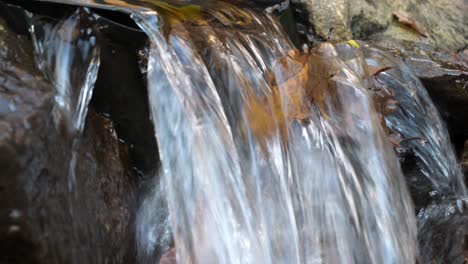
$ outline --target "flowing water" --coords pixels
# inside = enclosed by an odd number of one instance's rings
[[[177,23],[159,27],[162,18],[147,12],[132,15],[150,37],[152,44],[148,70],[149,98],[162,160],[162,174],[178,258],[181,263],[325,263],[331,262],[376,263],[411,263],[415,258],[415,224],[412,207],[400,168],[380,124],[370,96],[360,74],[342,60],[333,45],[323,44],[310,58],[298,56],[274,19],[245,10],[240,12],[229,6],[219,6],[205,11],[212,20],[194,23]],[[310,104],[305,99],[311,92],[318,104]],[[332,81],[326,82],[332,73]]]
[[[76,182],[75,170],[76,166],[76,155],[79,142],[79,137],[83,129],[89,103],[91,99],[99,67],[99,48],[96,37],[96,31],[93,27],[94,19],[87,9],[77,9],[77,11],[69,17],[59,22],[53,21],[46,17],[29,13],[30,32],[32,37],[38,66],[49,80],[53,83],[56,90],[54,115],[56,122],[60,126],[64,125],[66,130],[71,136],[71,149],[70,166],[68,174],[70,190],[74,189]]]
[[[416,238],[416,220],[411,199],[394,149],[411,148],[419,160],[419,167],[439,194],[464,199],[467,193],[444,126],[423,86],[404,64],[377,48],[354,42],[335,45],[325,43],[305,54],[296,51],[282,30],[275,17],[258,10],[238,8],[220,1],[195,2],[191,5],[170,5],[157,1],[100,1],[72,0],[74,4],[121,10],[128,13],[150,38],[151,44],[148,65],[148,94],[162,165],[159,183],[154,183],[153,190],[140,207],[137,218],[137,242],[140,261],[153,263],[174,240],[178,263],[414,263],[417,255]],[[60,28],[45,30],[51,34],[34,34],[41,67],[51,66],[52,79],[57,83],[57,107],[73,129],[81,130],[99,61],[91,30],[76,30],[79,16],[75,14],[64,22],[66,33]],[[380,73],[370,74],[371,67],[389,67]],[[74,40],[63,40],[63,34]],[[73,59],[76,53],[83,55]]]
[[[55,88],[55,101],[52,113],[57,128],[61,131],[60,135],[65,137],[69,150],[68,163],[68,171],[62,176],[67,178],[69,192],[64,201],[72,220],[52,219],[47,227],[57,240],[64,234],[56,234],[54,223],[60,226],[66,220],[71,227],[71,232],[66,234],[66,240],[68,244],[71,263],[80,263],[84,261],[88,263],[104,263],[104,252],[98,250],[96,254],[89,253],[89,245],[83,242],[83,234],[89,242],[99,237],[98,232],[103,232],[92,226],[84,224],[89,218],[91,208],[85,199],[81,196],[85,190],[78,191],[76,174],[78,151],[89,105],[92,95],[100,64],[100,48],[97,42],[96,17],[89,9],[80,8],[62,20],[58,20],[45,16],[26,12],[38,68],[42,71],[46,79],[52,83]]]
[[[412,72],[408,67],[389,54],[382,51],[372,46],[366,45],[363,50],[368,64],[379,66],[383,65],[392,67],[393,68],[380,74],[375,82],[375,86],[379,86],[383,89],[388,89],[397,100],[399,105],[398,111],[386,117],[387,126],[393,131],[397,132],[404,138],[420,138],[426,142],[421,143],[421,140],[416,140],[408,141],[408,148],[412,149],[414,153],[418,158],[419,166],[421,170],[434,186],[434,191],[440,195],[453,195],[459,198],[467,198],[467,191],[464,182],[464,177],[460,167],[457,163],[446,128],[438,112],[420,81]]]

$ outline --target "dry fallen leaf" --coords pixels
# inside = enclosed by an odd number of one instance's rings
[[[408,16],[408,14],[402,11],[396,11],[398,12],[393,12],[393,16],[397,18],[398,22],[411,28],[416,31],[420,34],[425,37],[428,37],[427,31],[416,21]]]

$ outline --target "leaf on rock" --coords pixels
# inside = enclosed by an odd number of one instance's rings
[[[398,12],[393,12],[393,15],[396,19],[397,17],[398,22],[411,28],[416,31],[421,35],[425,37],[428,37],[427,31],[416,21],[414,19],[410,18],[408,14],[402,11],[396,11]]]
[[[369,73],[369,77],[372,77],[377,75],[381,73],[382,72],[386,71],[393,68],[394,67],[388,66],[377,66],[367,65],[367,66]]]

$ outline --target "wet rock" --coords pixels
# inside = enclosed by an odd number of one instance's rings
[[[458,153],[463,149],[464,142],[468,137],[468,114],[467,110],[468,102],[468,71],[467,60],[463,57],[467,50],[458,53],[445,51],[441,52],[435,51],[429,47],[425,46],[417,46],[411,45],[405,47],[404,51],[400,48],[393,50],[396,55],[401,56],[421,80],[428,91],[432,99],[440,112],[448,127],[452,141]]]
[[[125,27],[102,16],[98,19],[102,36],[101,47],[101,64],[91,103],[92,107],[98,112],[108,116],[114,122],[118,137],[129,145],[129,152],[131,160],[131,166],[137,170],[144,177],[154,177],[159,167],[159,160],[157,144],[154,135],[154,129],[150,118],[145,78],[139,68],[138,61],[138,52],[146,43],[147,38],[144,33],[129,27]]]
[[[468,140],[466,140],[464,146],[461,157],[461,164],[467,183],[468,186]]]
[[[161,258],[159,263],[162,264],[177,264],[176,254],[176,250],[174,246],[167,251],[165,252]]]
[[[449,0],[430,0],[338,0],[330,1],[312,0],[291,0],[296,4],[303,4],[310,15],[309,19],[317,34],[324,39],[330,36],[331,40],[346,40],[352,37],[364,40],[373,40],[384,46],[389,43],[397,43],[404,41],[427,43],[436,48],[445,48],[453,50],[460,50],[468,44],[468,23],[465,18],[466,10],[466,4],[464,0],[447,1]],[[424,37],[413,29],[398,22],[393,15],[394,12],[404,12],[413,20],[417,22],[427,31],[429,37]]]
[[[76,187],[71,190],[68,185],[70,162],[71,139],[55,122],[51,114],[54,104],[54,88],[40,73],[35,66],[30,41],[27,36],[17,35],[1,19],[0,27],[0,207],[0,263],[133,263],[133,244],[132,221],[136,198],[136,184],[129,168],[126,147],[120,143],[110,121],[90,111],[76,155]]]
[[[466,258],[465,253],[465,240],[468,235],[468,205],[466,201],[445,200],[444,202],[433,204],[418,214],[418,235],[420,258],[418,263],[465,263]]]

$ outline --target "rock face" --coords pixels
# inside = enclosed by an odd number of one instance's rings
[[[419,263],[466,263],[467,258],[466,251],[466,244],[468,225],[468,210],[467,203],[463,204],[451,200],[447,200],[439,204],[434,204],[422,210],[418,216],[418,233],[423,235],[418,235],[420,256]]]
[[[51,113],[54,105],[54,87],[44,79],[35,66],[30,41],[26,36],[16,35],[2,19],[0,26],[0,206],[0,263],[133,263],[133,242],[132,223],[133,211],[136,206],[136,184],[128,165],[128,158],[126,147],[120,143],[110,121],[90,111],[87,118],[84,132],[79,141],[76,157],[76,166],[75,170],[77,182],[75,188],[69,189],[67,172],[70,166],[71,139],[54,121]]]
[[[381,44],[396,43],[407,41],[426,43],[438,48],[446,48],[452,50],[459,50],[465,48],[468,43],[468,22],[466,18],[467,6],[465,0],[336,0],[331,1],[313,0],[292,0],[294,4],[304,6],[310,14],[309,19],[316,32],[320,37],[338,41],[354,38],[365,40],[373,40]],[[424,37],[416,31],[398,22],[394,16],[393,12],[405,12],[409,18],[417,22],[427,33],[428,37]]]
[[[437,107],[448,126],[452,142],[458,153],[462,151],[465,140],[468,138],[468,88],[468,61],[465,57],[468,51],[466,50],[457,53],[448,51],[442,52],[438,52],[426,46],[406,45],[407,46],[394,47],[393,52],[402,57],[424,84]]]
[[[462,168],[464,172],[467,184],[468,186],[468,140],[466,140],[464,146],[464,148],[462,152],[461,159]],[[468,244],[468,241],[467,242]]]

